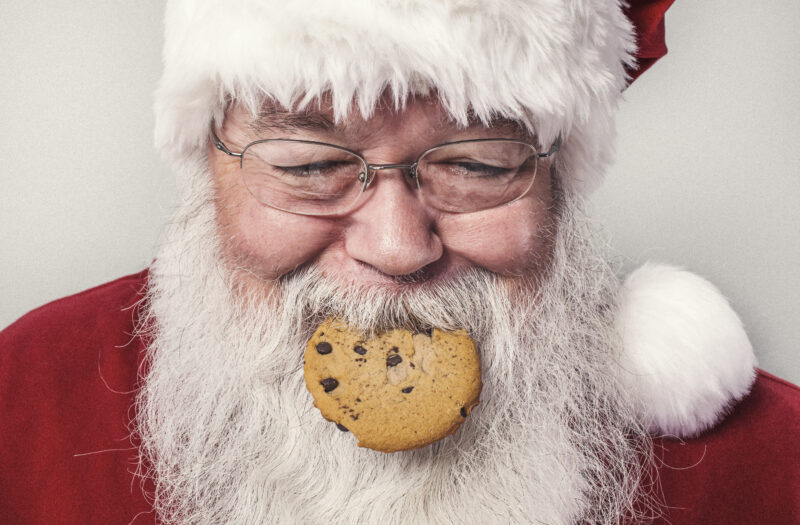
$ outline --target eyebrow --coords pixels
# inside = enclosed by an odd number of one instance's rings
[[[518,121],[505,117],[496,117],[489,120],[488,125],[484,125],[482,121],[471,108],[467,113],[467,126],[460,126],[452,117],[446,115],[439,121],[435,127],[441,130],[454,127],[460,131],[475,130],[491,131],[516,137],[517,138],[535,141],[536,139],[535,135],[529,132],[525,126]]]
[[[516,121],[506,118],[498,118],[490,121],[489,125],[486,129],[502,132],[511,135],[515,135],[528,137],[531,135],[522,124]],[[483,124],[478,120],[470,120],[469,126],[479,126],[483,127]]]
[[[272,108],[260,112],[250,124],[250,128],[257,133],[262,133],[278,131],[286,132],[299,131],[324,132],[333,132],[338,128],[332,119],[320,113],[308,112],[293,112]]]

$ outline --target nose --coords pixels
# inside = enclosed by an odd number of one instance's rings
[[[436,261],[442,256],[443,248],[441,241],[435,230],[435,213],[422,204],[414,191],[405,180],[405,170],[389,168],[375,173],[375,179],[367,190],[368,194],[363,196],[366,201],[351,214],[352,222],[346,233],[345,248],[349,256],[385,274],[393,276],[408,275]]]

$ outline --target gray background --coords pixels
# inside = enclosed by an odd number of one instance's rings
[[[796,352],[800,314],[800,253],[798,151],[800,140],[800,37],[800,1],[754,2],[750,0],[678,0],[666,18],[669,54],[626,92],[619,116],[618,161],[592,202],[598,221],[604,223],[629,269],[648,259],[682,265],[712,280],[730,299],[746,325],[763,368],[800,384],[800,358]],[[75,2],[0,0],[0,8],[0,220],[0,328],[40,304],[146,267],[152,257],[160,231],[176,198],[172,178],[152,147],[152,93],[159,78],[163,4],[159,1],[83,0],[77,9]]]

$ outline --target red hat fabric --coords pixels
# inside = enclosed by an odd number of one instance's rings
[[[628,6],[623,9],[625,13],[635,26],[637,49],[635,56],[637,61],[637,66],[628,70],[630,77],[629,83],[631,83],[668,52],[665,41],[665,14],[668,8],[673,4],[674,0],[631,0]]]

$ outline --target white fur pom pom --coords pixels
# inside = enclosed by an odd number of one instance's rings
[[[621,361],[624,382],[636,398],[642,420],[653,434],[686,437],[694,436],[715,425],[731,405],[748,393],[755,376],[756,359],[740,319],[717,288],[703,278],[681,269],[664,265],[646,264],[626,278],[621,290],[617,326],[623,342],[623,354]]]

